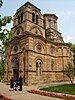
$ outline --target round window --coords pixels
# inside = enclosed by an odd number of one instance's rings
[[[16,33],[18,36],[20,34],[20,30],[18,29]]]
[[[42,48],[40,44],[37,45],[37,50],[40,51],[42,50]]]
[[[14,49],[15,52],[19,51],[18,50],[18,46],[15,46]]]

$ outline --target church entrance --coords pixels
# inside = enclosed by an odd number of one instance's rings
[[[17,81],[19,77],[19,73],[18,69],[13,69],[13,76]]]
[[[18,80],[19,76],[19,59],[18,58],[14,58],[12,61],[13,67],[12,65],[13,71],[13,75],[14,79]]]

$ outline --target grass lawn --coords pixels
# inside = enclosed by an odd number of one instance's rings
[[[41,90],[53,92],[64,93],[68,94],[75,95],[75,84],[63,84],[65,85],[60,85],[56,86],[48,87],[40,89]]]

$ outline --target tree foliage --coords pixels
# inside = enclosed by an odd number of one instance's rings
[[[67,68],[64,69],[64,73],[70,80],[70,81],[72,85],[74,80],[75,74],[75,69],[71,64],[67,64],[69,65],[65,67]]]
[[[0,7],[1,7],[3,3],[2,0],[0,0]]]
[[[6,25],[11,22],[12,18],[11,16],[5,16],[2,18],[0,14],[0,75],[3,74],[4,66],[4,59],[5,51],[8,46],[8,43],[12,37],[12,32],[5,28]],[[2,5],[3,4],[2,0],[0,0],[0,9]]]
[[[73,52],[73,56],[74,66],[75,68],[75,44],[69,43],[69,46],[72,52]]]
[[[74,54],[75,52],[75,44],[72,44],[70,47],[73,52]]]
[[[64,74],[68,76],[67,77],[71,80],[69,81],[73,84],[74,79],[75,75],[75,44],[73,44],[69,42],[68,44],[70,48],[73,53],[73,55],[74,59],[73,57],[74,62],[74,66],[71,65],[73,64],[68,64],[64,70]]]

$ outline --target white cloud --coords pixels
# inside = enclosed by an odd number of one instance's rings
[[[62,34],[63,38],[65,42],[70,42],[75,43],[75,19],[74,21],[75,15],[75,11],[71,10],[66,10],[68,9],[64,10],[60,10],[62,11],[59,10],[57,13],[58,17],[58,28],[59,30]]]
[[[73,34],[68,34],[66,35],[67,34],[63,35],[63,37],[64,41],[68,43],[68,42],[75,43],[75,36],[74,38]]]

